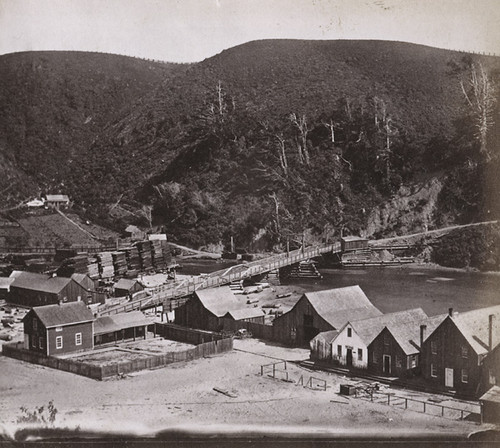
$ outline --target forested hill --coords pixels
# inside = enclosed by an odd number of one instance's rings
[[[466,222],[497,214],[495,185],[486,179],[498,179],[498,103],[489,102],[486,132],[481,140],[471,79],[487,80],[496,98],[500,64],[497,58],[454,52],[411,44],[379,41],[317,41],[271,40],[246,43],[191,66],[171,66],[118,57],[101,66],[99,89],[88,97],[94,86],[75,59],[64,71],[66,81],[54,89],[39,89],[38,84],[53,84],[55,63],[38,76],[33,64],[18,62],[20,76],[9,82],[8,92],[23,92],[25,101],[16,100],[17,107],[6,107],[2,96],[1,113],[12,120],[0,130],[1,154],[7,154],[14,168],[38,185],[57,186],[71,194],[83,211],[95,218],[110,218],[109,208],[120,199],[120,206],[149,216],[150,209],[154,225],[164,225],[173,239],[198,245],[226,241],[231,233],[245,246],[259,239],[269,245],[307,230],[318,235],[344,228],[353,234],[370,228],[373,234],[395,233],[407,214],[405,227],[419,228],[453,222]],[[41,176],[35,168],[45,162],[49,174]],[[392,222],[389,216],[394,208],[402,218]],[[47,114],[35,114],[42,106],[51,105]],[[97,129],[93,134],[84,132],[93,121]],[[37,93],[38,110],[28,100]],[[73,110],[79,110],[78,118],[73,121]],[[85,59],[101,56],[86,54]],[[27,150],[38,156],[27,157]]]
[[[137,99],[148,93],[175,73],[186,69],[185,65],[160,63],[110,54],[78,52],[49,51],[16,53],[0,56],[0,164],[0,189],[3,193],[0,209],[16,203],[40,192],[65,190],[70,172],[81,171],[77,164],[80,156],[84,157],[93,141],[104,132],[106,126],[124,113],[124,109],[132,106]]]

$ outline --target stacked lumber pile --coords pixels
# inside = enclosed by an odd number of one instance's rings
[[[168,266],[172,263],[172,254],[170,246],[167,241],[161,241],[162,251],[162,253],[165,265]]]
[[[111,252],[101,252],[97,254],[99,265],[100,274],[101,278],[106,279],[112,278],[114,276],[114,272],[113,261]]]
[[[127,270],[127,264],[126,253],[122,251],[117,251],[119,252],[112,252],[113,266],[116,275],[122,275],[126,274]]]
[[[141,269],[145,271],[151,270],[153,268],[152,257],[152,245],[151,241],[140,241],[136,243],[139,254],[141,266]]]
[[[99,278],[99,265],[97,257],[94,255],[88,257],[87,262],[88,260],[87,269],[87,273],[90,278],[94,279],[94,280]]]
[[[135,246],[130,247],[125,249],[127,265],[128,274],[133,275],[137,275],[141,267],[138,248]]]
[[[152,242],[151,240],[152,246],[152,254],[153,266],[157,269],[164,269],[166,265],[165,261],[163,256],[162,241],[158,240],[153,240]]]

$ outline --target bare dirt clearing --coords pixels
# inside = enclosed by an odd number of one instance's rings
[[[59,411],[58,424],[62,426],[77,426],[99,430],[151,432],[176,427],[213,431],[256,430],[274,433],[283,429],[297,433],[349,433],[364,434],[371,433],[412,434],[442,433],[465,434],[478,429],[477,425],[467,422],[436,417],[394,407],[339,395],[339,386],[347,380],[341,376],[324,372],[312,372],[293,363],[286,363],[290,378],[295,382],[287,382],[260,375],[260,365],[273,362],[275,358],[293,360],[306,359],[309,353],[303,349],[290,349],[250,339],[235,341],[235,351],[223,355],[174,364],[164,368],[132,374],[124,379],[112,379],[101,382],[0,356],[0,393],[2,397],[0,404],[0,420],[9,432],[13,430],[21,406],[31,408],[47,404],[51,399]],[[295,383],[301,375],[306,379],[312,376],[324,379],[328,385],[326,391],[309,389]],[[214,388],[226,391],[234,398],[214,390]]]

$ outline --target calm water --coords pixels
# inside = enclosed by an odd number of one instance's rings
[[[323,275],[323,280],[291,280],[287,283],[303,287],[306,290],[313,291],[355,285],[359,285],[375,306],[385,313],[420,307],[429,315],[447,313],[450,307],[459,312],[495,305],[500,305],[500,274],[471,273],[459,272],[442,269],[413,268],[407,266],[403,268],[339,269],[319,269]],[[210,272],[228,267],[235,263],[215,263],[211,261],[197,261],[195,262],[182,262],[183,268],[179,273],[193,275],[205,272]]]

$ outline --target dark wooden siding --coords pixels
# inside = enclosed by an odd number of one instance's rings
[[[371,372],[382,375],[399,376],[405,376],[411,368],[411,356],[407,355],[402,349],[399,344],[387,328],[384,328],[380,334],[376,337],[368,347],[368,367]],[[391,360],[391,372],[389,373],[384,372],[384,355],[390,356]],[[415,355],[416,366],[418,364],[418,354]]]
[[[290,311],[275,319],[273,323],[274,331],[274,336],[276,340],[286,344],[300,346],[309,346],[309,341],[319,333],[324,331],[335,330],[335,328],[321,317],[310,303],[306,296],[303,296]]]
[[[491,386],[495,385],[500,386],[500,345],[499,345],[493,350],[484,358],[482,366],[482,373],[480,389],[480,393],[486,392]]]
[[[421,369],[423,377],[431,384],[436,387],[445,388],[445,368],[453,369],[453,388],[457,393],[469,396],[476,396],[478,391],[478,387],[481,377],[481,370],[478,357],[449,316],[428,338],[424,343],[421,349]],[[468,376],[467,382],[462,381],[462,369],[466,369]],[[431,346],[434,341],[437,349],[436,355],[432,353]],[[467,357],[462,357],[462,347],[467,347]],[[436,377],[431,376],[431,365],[435,366]]]
[[[47,354],[47,334],[46,329],[36,315],[31,309],[24,319],[23,325],[24,327],[24,334],[28,336],[29,350],[34,351],[45,354]],[[34,320],[36,320],[36,330],[34,327]]]
[[[79,284],[76,281],[72,280],[58,293],[56,293],[34,290],[15,286],[11,286],[11,291],[10,296],[12,302],[18,304],[26,306],[33,307],[59,303],[61,301],[64,303],[78,301],[79,296],[81,300],[85,300],[88,294],[86,290]]]
[[[93,345],[93,329],[92,322],[83,323],[63,326],[62,325],[61,331],[57,331],[57,328],[48,328],[48,344],[49,352],[48,354],[52,356],[79,351],[92,349]],[[59,335],[63,337],[63,345],[62,349],[56,349],[56,339]],[[82,334],[82,345],[76,345],[75,336],[78,332]]]
[[[206,309],[195,294],[186,303],[175,310],[175,324],[181,325],[192,328],[195,328],[212,331],[221,331],[223,327],[222,320]]]

